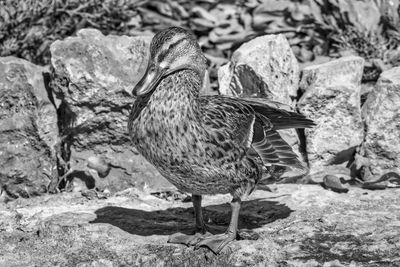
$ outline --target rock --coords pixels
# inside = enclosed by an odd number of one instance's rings
[[[203,82],[203,86],[200,91],[200,94],[203,95],[218,95],[218,92],[212,89],[211,86],[210,82],[210,78],[208,70],[206,70],[204,75]]]
[[[375,180],[386,173],[391,172],[400,173],[400,145],[399,141],[400,133],[400,67],[396,67],[382,73],[375,88],[370,92],[362,110],[363,119],[365,124],[365,139],[358,153],[357,164],[361,169],[363,180],[368,181]]]
[[[220,85],[219,90],[221,94],[225,95],[243,97],[255,97],[268,99],[289,105],[289,110],[292,103],[291,97],[296,99],[299,80],[299,66],[287,40],[283,35],[269,35],[256,38],[244,44],[233,53],[231,61],[219,69],[218,76]],[[299,140],[297,132],[293,129],[279,131],[282,136],[293,148],[295,152],[303,159],[299,147]],[[302,175],[295,171],[288,176],[293,176]]]
[[[378,180],[362,182],[362,187],[363,189],[376,190],[380,190],[388,188],[400,188],[400,175],[396,173],[392,172],[388,172],[380,177]]]
[[[370,82],[366,83],[362,83],[361,86],[361,93],[360,91],[361,97],[361,106],[363,106],[368,97],[369,93],[376,87],[376,82]]]
[[[172,187],[157,171],[138,154],[131,144],[127,128],[127,122],[131,105],[134,100],[130,93],[145,71],[149,54],[149,44],[152,37],[104,36],[98,30],[90,29],[83,29],[78,32],[76,37],[69,37],[64,40],[54,42],[51,46],[53,73],[52,88],[57,96],[62,102],[60,106],[61,132],[65,139],[66,154],[70,165],[68,180],[80,177],[94,181],[98,189],[108,188],[115,192],[133,186],[140,186],[154,190],[160,190],[165,187]]]
[[[363,126],[361,118],[360,101],[361,80],[364,61],[361,57],[349,56],[318,65],[310,66],[304,68],[302,78],[300,84],[300,88],[304,93],[299,101],[298,106],[299,111],[310,119],[313,119],[317,126],[305,130],[306,140],[306,147],[308,158],[310,165],[310,176],[315,177],[314,182],[320,182],[328,168],[331,172],[329,174],[341,176],[343,175],[350,175],[350,170],[345,166],[352,158],[356,149],[363,140]]]
[[[218,75],[221,94],[228,95],[266,97],[285,104],[291,104],[290,96],[296,99],[299,79],[299,66],[287,40],[284,35],[270,35],[258,37],[244,44],[233,53],[230,63],[220,68]],[[233,87],[234,80],[239,78],[241,83],[247,78],[249,80],[255,79],[263,81],[265,85],[258,87],[254,85],[251,91],[242,91],[249,90],[247,85],[241,88]],[[244,65],[254,73],[248,74],[241,74],[247,70],[240,69]]]
[[[323,184],[324,188],[329,189],[335,192],[340,193],[346,193],[350,190],[349,189],[343,186],[341,179],[336,176],[332,175],[325,175],[323,178]]]
[[[87,167],[96,171],[97,171],[98,175],[103,178],[107,176],[109,174],[111,167],[107,160],[103,158],[94,156],[90,156],[87,160]]]
[[[257,74],[250,66],[246,65],[238,65],[234,70],[229,86],[229,90],[224,90],[227,88],[220,87],[221,93],[225,95],[229,95],[249,97],[257,97],[261,96],[269,99],[273,99],[272,93],[269,89],[267,84],[263,81],[262,77]],[[229,68],[229,64],[221,67],[222,72],[225,68]],[[287,98],[285,102],[289,102]]]
[[[325,262],[322,267],[345,267],[345,265],[341,264],[339,260],[336,259],[336,260],[328,262]]]
[[[89,200],[77,193],[65,193],[15,201],[0,206],[0,245],[1,251],[0,266],[99,266],[100,262],[106,266],[342,266],[379,266],[373,263],[383,263],[387,266],[399,266],[400,253],[398,246],[400,239],[399,230],[400,222],[399,209],[400,201],[399,197],[400,189],[391,189],[371,192],[358,188],[351,188],[347,194],[339,194],[325,190],[318,185],[278,185],[278,191],[274,193],[262,191],[256,191],[243,203],[239,220],[239,229],[258,234],[260,238],[256,240],[238,240],[229,244],[225,252],[215,255],[205,248],[195,249],[180,245],[167,244],[168,236],[179,231],[187,233],[193,229],[194,223],[192,204],[178,201],[165,201],[139,191],[135,194],[112,196],[106,199],[95,199]],[[229,195],[204,196],[203,203],[205,218],[210,225],[224,231],[229,223],[230,217]]]
[[[59,141],[56,109],[49,99],[44,80],[46,70],[27,61],[12,57],[0,58],[0,185],[1,191],[5,191],[10,197],[28,197],[45,193],[57,180],[57,146]]]

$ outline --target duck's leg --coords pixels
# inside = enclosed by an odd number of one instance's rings
[[[194,195],[193,193],[192,198],[192,202],[193,204],[196,221],[196,233],[199,233],[204,234],[207,232],[207,228],[205,223],[204,221],[201,203],[202,200],[202,196],[200,195]]]
[[[196,244],[196,247],[204,246],[207,247],[215,253],[217,254],[230,242],[236,239],[237,235],[238,226],[239,210],[240,212],[241,199],[237,197],[234,197],[231,203],[231,207],[232,211],[231,220],[228,228],[225,233],[211,236],[205,238]]]
[[[189,245],[194,245],[204,238],[206,236],[212,235],[207,231],[207,227],[204,221],[201,204],[202,198],[202,196],[193,194],[192,197],[192,202],[193,204],[196,221],[196,226],[195,231],[193,235],[188,235],[181,233],[177,233],[170,236],[168,241],[169,243],[173,243]]]

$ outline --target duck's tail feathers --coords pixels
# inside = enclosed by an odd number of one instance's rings
[[[316,125],[312,120],[308,119],[303,115],[299,113],[291,111],[289,106],[273,101],[264,99],[252,98],[245,98],[246,103],[250,105],[256,113],[258,113],[268,118],[274,126],[275,130],[294,128],[310,128]]]

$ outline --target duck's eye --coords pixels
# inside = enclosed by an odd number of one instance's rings
[[[149,67],[148,71],[151,73],[155,73],[157,70],[157,68],[155,64],[151,64]]]

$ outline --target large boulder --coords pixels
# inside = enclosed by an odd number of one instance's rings
[[[297,92],[299,84],[299,66],[287,40],[284,36],[280,35],[269,35],[256,38],[244,44],[238,49],[233,54],[230,62],[219,69],[218,76],[220,85],[219,90],[221,94],[230,96],[263,98],[279,102],[287,105],[286,109],[291,110],[294,104],[293,100],[297,97]],[[298,135],[293,128],[288,130],[281,130],[280,133],[285,140],[292,146],[295,152],[299,155],[301,159],[305,158],[300,151],[300,143]],[[300,174],[296,172],[289,176]]]
[[[131,144],[127,128],[127,123],[131,105],[134,100],[130,93],[143,74],[147,65],[150,37],[104,36],[98,30],[90,29],[83,29],[78,32],[76,37],[69,37],[64,40],[54,42],[51,46],[53,72],[52,89],[61,101],[60,110],[61,132],[65,139],[66,149],[65,154],[69,163],[67,180],[83,180],[88,187],[107,188],[112,191],[116,191],[133,186],[141,186],[157,190],[170,185],[155,169],[138,154]]]
[[[287,40],[282,34],[277,35],[269,35],[258,37],[244,44],[233,53],[231,60],[228,64],[221,67],[218,73],[220,92],[225,95],[266,97],[285,104],[291,104],[290,97],[295,98],[297,93],[299,78],[299,66]],[[250,86],[255,83],[256,86]],[[264,84],[258,81],[261,80]]]
[[[44,193],[51,187],[55,188],[57,181],[57,146],[59,141],[56,109],[49,99],[44,80],[45,69],[18,58],[10,57],[0,58],[0,185],[0,189],[12,197],[28,197]]]
[[[305,130],[306,140],[306,147],[309,163],[311,168],[310,173],[314,181],[321,182],[323,177],[326,173],[350,176],[350,171],[346,166],[353,156],[357,147],[363,142],[363,126],[361,118],[360,101],[361,80],[363,71],[364,60],[360,57],[350,56],[345,57],[322,64],[310,66],[304,68],[300,84],[300,88],[304,93],[299,101],[298,106],[300,112],[309,118],[314,120],[317,125],[313,128]]]
[[[365,126],[365,139],[359,150],[357,157],[357,164],[362,170],[363,179],[367,181],[376,180],[386,173],[393,172],[400,174],[400,81],[400,66],[386,71],[381,74],[376,86],[369,94],[367,99],[362,109],[362,113]]]

